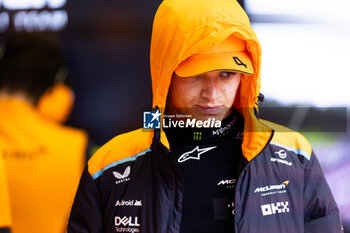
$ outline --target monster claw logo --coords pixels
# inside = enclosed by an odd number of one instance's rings
[[[194,141],[201,141],[202,132],[193,132],[194,137],[193,138]]]

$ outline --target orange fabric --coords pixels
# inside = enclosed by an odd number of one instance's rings
[[[0,229],[3,228],[10,227],[11,225],[10,205],[8,191],[6,175],[5,168],[2,156],[0,156]]]
[[[153,136],[154,135],[152,130],[138,129],[133,131],[119,135],[115,137],[99,149],[88,162],[88,168],[90,175],[94,175],[97,172],[114,162],[136,155],[141,152],[146,150],[151,147]],[[169,148],[169,142],[168,142],[164,132],[161,132],[161,140],[162,144]]]
[[[114,162],[128,157],[133,156],[149,148],[152,142],[153,132],[140,129],[123,134],[119,135],[115,137],[107,143],[100,148],[89,161],[88,164],[89,173],[92,175],[101,170],[101,169]]]
[[[262,120],[263,123],[268,126],[274,129],[275,131],[273,139],[272,137],[272,142],[273,142],[297,149],[301,149],[305,151],[308,155],[311,155],[312,151],[312,147],[311,145],[303,135],[286,127],[264,120]]]
[[[37,108],[40,114],[47,118],[61,123],[65,122],[68,118],[70,114],[73,107],[74,101],[74,95],[73,90],[66,85],[60,83],[49,89],[48,89],[40,99],[37,105]]]
[[[176,69],[175,72],[178,76],[183,77],[189,77],[216,70],[230,70],[243,73],[244,74],[253,74],[253,68],[250,59],[249,55],[246,51],[246,42],[236,37],[230,36],[229,38],[220,43],[216,44],[210,48],[193,55],[182,62],[180,64]]]
[[[68,217],[70,210],[84,165],[87,139],[86,133],[82,131],[62,126],[41,116],[36,109],[26,103],[11,99],[2,99],[0,102],[0,153],[4,159],[7,174],[12,216],[12,227],[13,233],[60,233],[65,232]]]
[[[195,0],[187,1],[165,0],[159,7],[154,20],[151,45],[151,52],[150,56],[153,94],[153,107],[158,106],[161,110],[165,107],[168,90],[173,72],[179,64],[198,52],[203,51],[225,40],[231,36],[237,37],[245,41],[249,56],[252,62],[254,72],[253,76],[243,75],[241,82],[239,93],[235,102],[235,108],[239,110],[243,114],[245,121],[245,131],[242,148],[244,156],[250,161],[262,150],[270,138],[272,130],[258,121],[254,115],[254,111],[255,103],[260,91],[261,48],[257,38],[251,27],[247,15],[236,1],[228,0]]]

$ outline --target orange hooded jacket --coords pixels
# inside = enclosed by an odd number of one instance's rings
[[[245,123],[242,150],[245,157],[249,162],[262,151],[272,136],[273,128],[277,129],[272,140],[278,143],[298,149],[302,149],[311,155],[312,148],[303,136],[298,133],[269,122],[257,119],[254,110],[260,90],[261,47],[245,12],[236,1],[228,0],[213,1],[209,0],[198,0],[184,1],[168,0],[162,2],[155,16],[153,26],[150,56],[153,98],[153,106],[165,110],[168,91],[172,75],[177,66],[189,57],[222,41],[233,35],[246,41],[248,51],[250,55],[254,69],[253,76],[243,75],[234,105],[235,108],[243,114]],[[114,161],[128,157],[149,148],[154,134],[140,129],[129,133],[118,136],[104,146],[89,163],[89,172],[93,174]],[[169,148],[165,133],[162,132],[161,141]],[[115,152],[110,156],[109,150]],[[278,133],[286,131],[290,133]]]

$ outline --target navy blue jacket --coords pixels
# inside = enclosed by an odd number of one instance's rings
[[[68,233],[104,233],[127,232],[158,233],[178,233],[180,228],[183,191],[183,182],[174,154],[160,141],[161,135],[157,130],[154,134],[139,130],[118,136],[101,148],[90,161],[82,176],[69,221]],[[235,227],[237,233],[259,233],[264,232],[275,233],[279,232],[288,233],[335,233],[342,232],[338,209],[317,159],[313,153],[309,154],[303,149],[299,149],[276,142],[282,133],[274,132],[262,151],[250,161],[243,159],[238,169],[235,198]],[[131,143],[139,146],[147,143],[149,135],[154,135],[149,147],[135,154],[118,159],[120,152]],[[306,143],[299,140],[306,140],[294,135],[294,140],[299,144]]]

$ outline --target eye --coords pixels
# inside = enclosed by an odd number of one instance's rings
[[[237,75],[237,72],[232,72],[227,71],[223,72],[220,72],[220,77],[224,78],[225,79],[233,78],[233,77]]]

